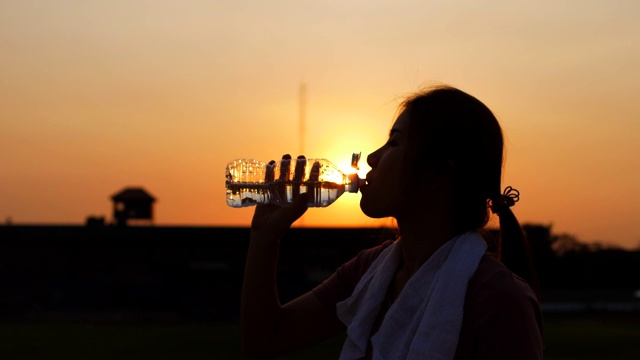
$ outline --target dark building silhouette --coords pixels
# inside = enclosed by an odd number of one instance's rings
[[[88,216],[86,220],[86,226],[91,227],[101,227],[105,226],[105,218],[102,216]]]
[[[126,226],[129,220],[133,219],[140,220],[148,220],[151,224],[153,220],[153,204],[156,200],[155,198],[142,188],[134,187],[130,187],[122,190],[111,197],[113,204],[113,217],[117,226]]]

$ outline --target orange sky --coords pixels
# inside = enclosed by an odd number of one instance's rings
[[[515,209],[520,221],[552,224],[555,232],[570,232],[581,239],[634,247],[640,246],[640,156],[640,112],[636,99],[640,91],[640,4],[636,1],[545,1],[525,4],[498,0],[481,6],[475,1],[230,1],[47,1],[3,0],[0,4],[0,219],[10,218],[15,223],[83,223],[87,215],[111,215],[109,196],[128,185],[142,185],[158,198],[156,223],[171,225],[248,225],[253,209],[232,209],[225,205],[223,171],[227,161],[244,156],[267,160],[298,151],[298,86],[307,83],[307,134],[305,152],[308,157],[325,157],[339,164],[347,163],[352,151],[371,152],[385,140],[400,97],[425,85],[442,82],[457,86],[484,101],[498,115],[508,139],[505,184],[519,188],[523,198]],[[304,216],[303,225],[386,225],[388,221],[363,217],[358,206],[359,195],[346,194],[328,209],[312,209]]]

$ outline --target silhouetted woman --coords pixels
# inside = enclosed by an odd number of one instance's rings
[[[367,160],[372,169],[367,175],[360,204],[362,211],[372,218],[394,217],[398,225],[398,238],[361,252],[313,290],[286,304],[280,304],[276,288],[276,269],[280,239],[295,220],[306,211],[306,198],[303,193],[291,206],[259,205],[254,214],[242,296],[242,339],[246,355],[261,358],[270,358],[316,343],[347,330],[347,337],[339,359],[542,359],[541,329],[542,321],[535,289],[537,285],[527,257],[527,245],[520,226],[510,208],[518,199],[518,191],[508,187],[502,192],[503,139],[500,126],[491,111],[477,99],[455,88],[438,87],[414,95],[405,101],[384,145],[368,156]],[[489,211],[499,215],[501,238],[490,252],[482,231],[489,218]]]

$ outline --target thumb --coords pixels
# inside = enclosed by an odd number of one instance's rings
[[[292,223],[296,221],[299,218],[307,211],[308,207],[308,197],[309,199],[308,193],[300,193],[296,198],[290,205],[287,210],[288,215]]]

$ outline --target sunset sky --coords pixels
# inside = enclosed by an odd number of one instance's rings
[[[249,225],[253,209],[228,208],[224,196],[224,167],[229,160],[248,156],[267,161],[286,153],[299,155],[299,86],[307,86],[305,155],[312,158],[326,158],[344,167],[352,152],[361,151],[364,158],[385,141],[401,98],[426,85],[444,83],[461,88],[484,101],[499,118],[508,141],[504,184],[519,188],[522,200],[513,209],[521,222],[551,224],[554,232],[572,233],[582,240],[638,248],[640,238],[640,1],[410,1],[406,0],[270,1],[69,0],[59,1],[2,0],[0,8],[0,223],[10,220],[14,224],[82,224],[89,215],[112,217],[110,196],[127,186],[142,186],[157,198],[156,225]],[[301,226],[383,226],[390,221],[366,218],[358,208],[359,194],[346,194],[327,209],[310,209],[302,219]]]

